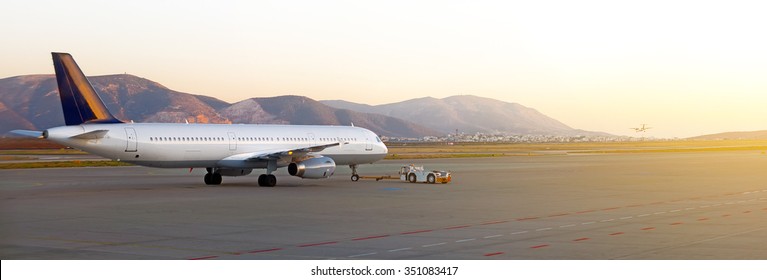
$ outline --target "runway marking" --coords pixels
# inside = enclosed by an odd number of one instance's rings
[[[585,238],[579,238],[572,241],[577,242],[583,241],[590,240],[590,238],[583,237]]]
[[[583,225],[587,225],[594,224],[597,222],[593,221],[591,222],[586,222],[580,223]]]
[[[282,248],[273,248],[271,249],[258,250],[250,251],[247,253],[254,254],[259,253],[272,252],[282,250]]]
[[[484,254],[485,257],[489,257],[499,255],[504,254],[504,252],[492,252],[494,253],[490,253]]]
[[[337,244],[339,242],[335,241],[332,241],[328,242],[316,243],[308,244],[298,245],[297,247],[305,248],[306,247],[322,246],[323,245]]]
[[[575,213],[577,214],[582,214],[589,213],[597,211],[598,210],[587,210],[585,211],[581,211]]]
[[[616,220],[614,219],[609,219],[605,220],[601,220],[600,222],[610,222]]]
[[[365,240],[376,239],[388,237],[391,235],[379,235],[377,236],[372,236],[357,238],[351,240],[354,241],[360,241]]]
[[[636,216],[638,217],[644,217],[652,215],[653,214],[642,214],[640,215]]]
[[[729,214],[725,214],[720,217],[728,217],[732,215]]]
[[[557,217],[571,215],[568,213],[561,213],[563,214],[558,214],[547,216],[550,217]]]
[[[439,246],[447,244],[446,242],[442,242],[440,243],[431,244],[425,245],[420,246],[424,248]]]
[[[679,209],[677,209],[669,211],[669,213],[673,213],[683,211]]]
[[[622,207],[610,207],[612,208],[607,208],[601,210],[603,211],[607,211],[619,209]]]
[[[191,258],[188,260],[202,260],[218,258],[220,256],[205,256],[203,257]]]
[[[694,210],[696,208],[690,207],[689,208],[685,208],[686,211]]]
[[[558,226],[561,228],[575,227],[577,225],[575,224],[568,224],[570,225],[566,225]]]
[[[470,238],[468,239],[464,239],[455,241],[455,243],[462,243],[467,242],[474,241],[477,239],[475,238]]]
[[[375,255],[378,253],[376,252],[371,252],[373,253],[368,253],[355,255],[347,256],[350,258],[364,257],[365,256]]]
[[[463,225],[459,226],[455,226],[443,228],[446,230],[460,229],[465,228],[471,227],[471,225]]]
[[[530,231],[517,231],[519,232],[514,232],[510,234],[512,235],[516,235],[528,233]]]
[[[707,218],[700,218],[696,220],[700,221],[704,221],[709,219]]]
[[[498,234],[500,235],[496,235],[486,236],[482,238],[487,239],[502,237],[503,235]]]
[[[666,212],[655,212],[654,215],[666,214]]]
[[[403,251],[410,250],[413,248],[411,247],[405,247],[407,248],[402,248],[390,250],[387,252],[398,252]]]
[[[636,204],[632,205],[626,206],[631,208],[636,207],[640,207],[645,205],[642,204]]]
[[[402,235],[416,234],[421,233],[431,232],[434,230],[417,230],[419,231],[414,231],[399,233]]]
[[[620,220],[623,220],[632,219],[635,217],[631,216],[626,216],[628,217],[621,217]]]
[[[675,223],[671,223],[670,225],[675,226],[676,225],[680,225],[684,223],[682,222],[673,222]]]
[[[502,220],[504,221],[498,221],[486,222],[479,225],[487,225],[498,224],[505,223],[509,222],[506,220]]]
[[[553,229],[549,227],[550,228],[543,228],[537,229],[534,231],[545,231]]]
[[[521,221],[532,220],[539,219],[539,217],[527,217],[525,218],[521,218],[515,220],[517,221]]]
[[[654,230],[657,228],[653,227],[648,227],[640,229],[646,231],[652,230]]]
[[[742,213],[747,214],[753,212],[749,210],[750,211],[745,211]]]
[[[538,245],[530,247],[532,249],[537,249],[544,248],[550,246],[547,244],[540,244],[542,245]]]
[[[612,236],[615,236],[624,234],[624,232],[615,232],[608,235]]]

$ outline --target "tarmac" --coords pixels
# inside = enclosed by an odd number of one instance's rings
[[[453,172],[453,182],[446,184],[411,184],[395,180],[350,182],[350,168],[339,166],[334,177],[324,180],[301,179],[287,175],[285,170],[277,171],[278,187],[257,187],[258,170],[245,177],[225,177],[221,186],[205,186],[203,180],[204,170],[157,169],[140,167],[116,167],[0,170],[0,259],[279,259],[420,259],[483,260],[523,259],[530,260],[567,259],[666,259],[767,260],[767,156],[761,151],[734,151],[728,152],[607,154],[520,156],[489,158],[414,160],[428,169],[445,169]],[[358,168],[361,175],[395,175],[400,166],[412,162],[387,160]]]

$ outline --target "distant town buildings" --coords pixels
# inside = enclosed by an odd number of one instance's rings
[[[669,140],[650,137],[609,136],[588,136],[584,135],[572,136],[540,135],[518,135],[498,133],[494,134],[479,133],[469,134],[450,134],[443,136],[429,136],[418,138],[394,137],[389,137],[383,136],[382,140],[386,142],[448,142],[471,143],[567,143],[590,142],[633,142],[653,140],[658,141]]]

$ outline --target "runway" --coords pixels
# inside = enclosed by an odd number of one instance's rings
[[[225,177],[223,186],[205,186],[202,181],[203,170],[172,170],[137,167],[0,170],[0,259],[454,259],[498,260],[505,259],[767,259],[767,156],[760,151],[727,152],[610,154],[527,156],[488,158],[415,160],[430,169],[448,169],[454,173],[453,183],[444,185],[412,184],[395,181],[350,181],[348,167],[338,167],[335,176],[327,180],[303,180],[279,171],[277,188],[258,188],[255,176]],[[361,175],[395,174],[400,165],[411,161],[383,161],[359,168]]]

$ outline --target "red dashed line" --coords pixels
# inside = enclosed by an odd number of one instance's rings
[[[728,217],[732,215],[729,214],[726,214],[722,215],[722,217]]]
[[[540,244],[542,245],[538,245],[530,247],[532,249],[537,249],[546,247],[550,246],[547,244]]]
[[[649,204],[651,205],[657,205],[665,203],[663,202],[656,202],[654,203]]]
[[[306,247],[310,247],[326,245],[334,244],[339,243],[336,241],[332,241],[328,242],[324,242],[320,243],[306,244],[296,246],[302,248]]]
[[[767,211],[767,208],[763,208],[762,210]]]
[[[579,238],[572,241],[577,242],[583,241],[590,240],[590,238],[585,238],[585,237],[583,238]]]
[[[625,233],[623,232],[617,232],[609,234],[611,236],[621,235]]]
[[[669,224],[673,226],[674,225],[680,225],[684,223],[681,222],[677,222]]]
[[[703,221],[708,220],[708,218],[699,218],[698,221]]]
[[[561,213],[563,214],[558,214],[547,216],[550,217],[555,217],[566,216],[570,214],[568,213]]]
[[[256,250],[248,252],[249,253],[253,254],[260,253],[270,252],[282,250],[282,248],[271,248],[273,249]]]
[[[391,235],[380,235],[376,236],[372,236],[357,238],[351,240],[353,241],[360,241],[364,240],[375,239],[388,237]]]
[[[620,208],[622,207],[610,207],[612,208],[608,208],[602,209],[602,211],[606,211],[615,210]]]
[[[188,260],[202,260],[218,258],[220,256],[205,256],[203,257],[192,258]]]
[[[509,221],[504,220],[502,221],[495,221],[482,223],[481,225],[488,225],[497,224],[506,223]]]
[[[516,221],[520,221],[533,220],[539,219],[539,217],[525,217],[527,218],[522,218],[516,219]]]
[[[489,253],[483,255],[487,257],[488,257],[504,254],[504,252],[492,252],[494,253]]]
[[[751,211],[745,211],[742,213],[747,214],[753,212]]]
[[[642,204],[634,204],[636,205],[632,205],[626,206],[631,208],[636,207],[640,207],[645,205]]]
[[[460,226],[456,226],[444,228],[444,229],[449,230],[458,229],[467,228],[471,226],[469,225],[462,225]]]
[[[402,235],[416,234],[421,233],[431,232],[434,230],[417,230],[419,231],[416,231],[404,232],[400,234]]]
[[[643,230],[647,231],[657,229],[654,227],[648,227],[640,229]]]
[[[598,210],[587,210],[585,211],[581,211],[575,213],[577,214],[582,214],[589,213],[597,211]]]

